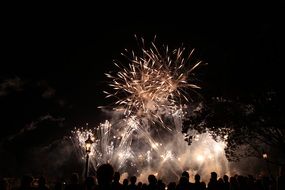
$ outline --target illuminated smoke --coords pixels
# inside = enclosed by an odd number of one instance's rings
[[[113,93],[104,91],[107,98],[114,97],[117,99],[114,109],[117,111],[122,111],[127,116],[134,115],[141,118],[148,119],[153,122],[156,121],[163,122],[162,115],[172,115],[179,109],[182,107],[182,102],[188,101],[189,97],[187,93],[190,89],[199,89],[200,87],[191,81],[195,81],[194,70],[201,64],[201,60],[192,65],[190,63],[194,49],[187,54],[186,48],[182,47],[170,51],[167,46],[159,50],[153,42],[148,49],[143,45],[138,52],[130,51],[132,52],[127,51],[123,54],[126,58],[127,62],[124,64],[114,63],[121,70],[114,74],[106,73],[106,76],[111,79],[110,86],[114,89]]]
[[[127,59],[126,67],[115,62],[120,71],[115,74],[108,73],[106,75],[111,81],[109,85],[113,88],[113,92],[105,92],[108,97],[113,97],[117,99],[113,108],[115,115],[121,114],[123,116],[112,121],[112,125],[108,120],[104,123],[87,130],[83,129],[75,129],[71,138],[81,157],[85,156],[84,147],[84,142],[90,134],[94,139],[94,143],[90,154],[92,166],[95,167],[103,163],[111,163],[115,169],[130,176],[134,175],[138,176],[138,180],[145,182],[149,174],[155,174],[158,178],[162,178],[166,181],[177,181],[183,171],[189,171],[192,176],[197,173],[201,174],[205,181],[211,172],[215,170],[218,174],[223,175],[228,172],[228,163],[224,153],[225,142],[215,142],[209,133],[199,134],[193,133],[193,142],[190,147],[184,140],[184,136],[181,132],[183,119],[186,113],[189,96],[189,92],[200,88],[192,81],[195,81],[195,75],[194,71],[201,63],[200,61],[190,64],[193,50],[186,54],[186,49],[183,47],[170,51],[167,46],[159,50],[153,42],[149,48],[145,48],[144,44],[138,53],[125,51],[131,56],[124,54]]]
[[[190,146],[184,141],[183,134],[178,130],[170,132],[160,138],[155,138],[136,122],[135,117],[124,121],[116,125],[112,125],[107,121],[91,130],[75,130],[72,137],[74,144],[79,150],[81,156],[84,160],[85,153],[84,142],[87,138],[89,134],[95,139],[90,156],[93,168],[104,163],[111,163],[116,169],[122,173],[126,172],[130,175],[136,175],[140,180],[145,181],[148,175],[157,173],[157,176],[168,181],[177,180],[183,171],[188,171],[193,176],[197,173],[201,174],[203,180],[207,181],[209,176],[210,172],[215,171],[221,175],[228,174],[228,162],[224,154],[225,142],[216,142],[209,133],[199,134]]]

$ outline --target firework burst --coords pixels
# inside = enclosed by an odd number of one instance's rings
[[[194,51],[194,49],[188,54],[186,54],[186,49],[183,47],[169,51],[167,46],[160,51],[153,42],[151,45],[148,49],[143,47],[141,49],[137,54],[133,51],[131,53],[126,50],[126,54],[122,54],[128,62],[128,66],[120,66],[122,65],[115,62],[115,66],[119,67],[120,71],[114,75],[106,73],[106,75],[112,81],[109,85],[114,89],[114,93],[105,92],[107,97],[116,97],[117,99],[115,109],[117,111],[122,111],[126,116],[133,115],[140,117],[162,120],[160,115],[170,115],[177,111],[176,110],[181,108],[181,104],[184,100],[189,101],[185,93],[190,89],[194,90],[200,88],[200,87],[193,83],[193,72],[197,66],[202,62],[200,61],[195,64],[190,66],[190,60]]]
[[[90,160],[92,167],[96,167],[101,164],[106,163],[112,164],[116,170],[123,172],[131,172],[130,175],[139,175],[141,180],[145,181],[150,173],[147,172],[157,173],[160,177],[176,179],[175,178],[179,179],[182,170],[188,170],[193,174],[198,173],[206,175],[212,171],[216,171],[220,173],[226,172],[228,171],[226,157],[225,159],[224,149],[226,145],[224,141],[214,141],[210,133],[198,134],[193,131],[191,134],[194,138],[192,145],[188,146],[183,139],[183,134],[177,131],[171,133],[173,137],[170,142],[168,138],[164,138],[159,141],[155,139],[137,122],[136,118],[130,118],[128,119],[124,119],[122,123],[115,125],[113,125],[108,121],[90,129],[79,128],[74,130],[71,138],[78,151],[80,156],[84,159],[85,153],[85,140],[88,138],[89,134],[94,142],[91,147]],[[135,135],[137,132],[139,136]]]
[[[200,88],[195,82],[195,70],[201,63],[201,61],[196,61],[192,58],[194,50],[187,53],[186,48],[182,47],[177,49],[169,50],[167,45],[160,49],[153,43],[146,49],[143,39],[138,52],[128,51],[122,54],[127,59],[127,64],[114,63],[119,68],[119,72],[115,73],[106,73],[106,75],[111,81],[108,85],[113,89],[113,93],[105,92],[107,98],[111,97],[116,98],[114,109],[116,117],[112,119],[112,124],[108,121],[90,130],[75,130],[74,135],[74,145],[79,148],[84,156],[84,142],[88,135],[95,138],[90,155],[94,155],[91,160],[94,167],[107,162],[112,164],[116,170],[123,172],[127,172],[132,175],[139,175],[140,180],[145,181],[148,174],[153,173],[162,177],[168,178],[170,180],[180,177],[181,171],[186,170],[192,170],[196,172],[209,173],[209,169],[223,172],[227,170],[227,161],[225,158],[223,150],[226,145],[222,142],[215,142],[210,134],[196,134],[193,130],[189,136],[195,137],[190,148],[184,140],[184,135],[181,133],[183,120],[186,113],[185,107],[192,98],[189,93],[190,92]]]

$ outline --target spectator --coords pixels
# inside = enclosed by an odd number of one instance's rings
[[[98,168],[97,173],[97,177],[98,185],[96,189],[97,190],[111,190],[112,188],[112,183],[114,172],[114,171],[113,167],[109,164],[103,164]]]
[[[193,189],[196,190],[204,190],[207,189],[203,187],[205,186],[200,182],[200,176],[201,175],[197,174],[195,176],[195,182],[193,186]]]
[[[218,187],[217,177],[217,173],[215,172],[211,172],[211,176],[210,181],[208,184],[208,190],[219,190]]]
[[[130,185],[128,185],[128,190],[137,190],[136,181],[137,180],[136,176],[132,176],[130,179]]]
[[[226,190],[230,190],[230,188],[229,177],[226,175],[224,175],[223,178],[224,182],[224,186],[223,189]]]
[[[113,177],[112,188],[118,190],[122,190],[123,189],[123,185],[119,182],[120,180],[120,173],[119,172],[115,172]]]

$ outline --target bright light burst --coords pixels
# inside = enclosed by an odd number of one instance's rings
[[[89,154],[90,157],[94,162],[91,163],[95,166],[99,165],[103,163],[109,162],[113,159],[114,153],[114,147],[118,141],[119,142],[120,142],[122,137],[113,135],[113,131],[111,129],[111,124],[106,119],[105,123],[101,123],[98,127],[95,128],[85,129],[83,127],[79,128],[75,128],[72,132],[72,134],[71,138],[74,145],[79,150],[78,154],[84,159],[85,154],[85,141],[88,137],[90,134],[91,139],[94,143],[91,146],[91,151]]]
[[[76,150],[79,150],[79,154],[81,154],[83,159],[84,159],[85,151],[85,142],[89,135],[90,135],[92,141],[94,142],[95,138],[94,135],[95,133],[90,129],[86,129],[82,127],[80,128],[75,128],[72,132],[71,130],[72,136],[71,135],[70,139],[73,140],[73,144],[79,147],[83,147],[79,149]],[[93,156],[95,151],[92,145],[89,155],[92,156]]]
[[[194,64],[189,64],[194,50],[187,54],[185,48],[183,47],[169,51],[168,47],[160,49],[152,42],[150,48],[145,48],[144,44],[138,53],[132,52],[127,55],[123,54],[128,59],[128,65],[125,66],[115,63],[121,70],[116,74],[107,74],[105,75],[113,81],[109,84],[113,89],[114,93],[105,92],[108,97],[114,97],[118,99],[115,103],[115,113],[124,113],[122,118],[112,118],[114,123],[106,122],[90,129],[75,129],[73,132],[73,141],[81,156],[85,155],[84,143],[89,134],[95,142],[91,149],[90,157],[91,162],[94,167],[107,162],[112,164],[116,170],[139,176],[138,180],[145,181],[148,175],[152,173],[170,180],[174,180],[173,177],[178,179],[183,170],[191,170],[207,176],[211,171],[223,172],[227,171],[227,161],[224,154],[225,142],[215,142],[209,133],[199,134],[193,131],[193,143],[189,147],[185,141],[182,132],[182,122],[185,115],[184,109],[189,99],[189,90],[200,89],[195,83],[194,70],[202,63],[199,61]],[[163,124],[158,126],[156,121]]]
[[[104,92],[108,95],[105,97],[115,97],[118,99],[115,104],[117,105],[115,109],[121,111],[123,110],[125,115],[135,115],[139,117],[148,117],[152,119],[156,118],[162,121],[160,116],[163,114],[172,114],[181,107],[180,103],[184,100],[188,101],[187,95],[186,91],[190,89],[196,89],[201,88],[192,82],[193,71],[198,67],[201,61],[198,62],[193,65],[190,65],[190,60],[194,51],[194,48],[188,55],[184,46],[170,51],[167,46],[160,51],[153,42],[149,48],[142,47],[139,53],[135,54],[134,50],[130,53],[126,50],[127,54],[123,54],[128,62],[128,66],[122,66],[122,64],[115,63],[116,66],[119,67],[120,71],[114,75],[106,73],[106,76],[113,81],[109,84],[114,90],[114,93]]]
[[[108,120],[93,129],[85,129],[81,128],[73,131],[73,141],[83,159],[85,154],[85,141],[90,134],[94,141],[90,155],[90,160],[93,167],[97,166],[104,163],[110,163],[118,170],[122,172],[129,172],[131,174],[140,176],[140,180],[146,180],[150,172],[158,173],[160,177],[172,179],[171,175],[178,175],[175,177],[179,177],[180,172],[184,170],[190,170],[191,174],[199,173],[206,176],[212,171],[216,171],[220,173],[228,171],[226,158],[223,150],[226,145],[223,141],[215,142],[209,133],[199,134],[195,134],[196,139],[191,146],[188,146],[183,139],[183,135],[178,131],[173,131],[171,140],[170,140],[164,136],[160,139],[156,139],[141,126],[135,117],[123,120],[121,123],[114,125],[110,124]],[[134,169],[135,173],[130,172],[130,167]],[[169,170],[172,172],[170,176]]]

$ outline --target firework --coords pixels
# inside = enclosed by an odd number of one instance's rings
[[[89,129],[80,128],[73,131],[73,140],[77,150],[79,150],[79,154],[84,160],[85,150],[84,143],[89,134],[95,143],[92,146],[90,157],[91,164],[94,168],[103,163],[109,163],[113,165],[116,170],[139,176],[140,180],[145,181],[150,173],[157,173],[159,177],[169,180],[178,179],[182,171],[186,170],[193,174],[199,173],[207,177],[211,171],[215,171],[219,173],[225,173],[228,171],[226,158],[223,150],[226,145],[224,141],[216,142],[209,133],[202,134],[192,133],[194,140],[191,146],[188,146],[183,139],[183,135],[179,131],[171,132],[171,141],[165,136],[159,139],[153,137],[153,135],[145,130],[145,127],[141,126],[136,117],[132,117],[125,120],[112,126],[108,120],[96,127]]]
[[[133,50],[130,54],[126,49],[125,57],[127,61],[127,67],[115,62],[115,65],[121,70],[114,75],[107,73],[105,75],[113,81],[109,84],[113,89],[114,93],[105,92],[107,97],[115,97],[117,98],[115,110],[122,111],[126,116],[133,115],[140,117],[162,120],[160,115],[170,115],[172,114],[182,107],[181,103],[188,100],[186,92],[190,89],[198,89],[200,87],[193,83],[193,72],[198,65],[202,62],[200,61],[190,66],[190,60],[194,51],[194,48],[188,55],[184,46],[170,51],[167,46],[160,51],[153,42],[149,48],[142,47],[140,51],[135,54]]]
[[[119,159],[121,167],[123,165],[125,160],[130,156],[129,149],[128,150],[129,145],[126,139],[126,136],[122,135],[115,134],[116,131],[112,130],[112,126],[109,121],[106,120],[105,123],[102,123],[98,126],[93,128],[87,129],[83,128],[75,128],[72,132],[71,138],[74,145],[78,151],[78,155],[84,159],[85,151],[85,141],[89,135],[94,142],[91,147],[91,151],[89,154],[91,161],[92,165],[96,167],[97,166],[104,163],[110,163],[115,164],[115,159]]]
[[[190,131],[190,136],[193,136],[193,142],[190,147],[184,140],[182,132],[182,123],[185,113],[184,109],[189,100],[189,91],[201,88],[195,82],[194,70],[202,63],[199,61],[190,65],[194,49],[187,54],[186,49],[183,47],[169,51],[168,47],[160,49],[152,42],[148,49],[143,44],[139,52],[133,52],[123,54],[128,61],[126,67],[121,64],[115,63],[120,70],[117,74],[105,74],[111,81],[110,85],[113,89],[113,93],[105,92],[108,97],[113,97],[117,98],[114,108],[114,113],[123,113],[122,117],[114,119],[112,124],[108,121],[92,129],[87,130],[75,130],[73,138],[75,146],[82,150],[78,152],[84,153],[84,142],[89,135],[95,139],[91,151],[93,166],[108,162],[112,164],[116,170],[138,176],[140,180],[145,182],[147,175],[152,174],[172,180],[177,180],[180,176],[181,172],[187,170],[207,175],[212,171],[223,172],[227,171],[227,161],[224,154],[225,142],[215,142],[209,133],[203,134],[198,134],[194,131]]]

